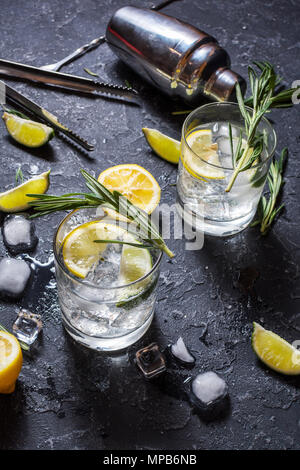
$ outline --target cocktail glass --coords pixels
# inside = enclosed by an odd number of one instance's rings
[[[256,212],[258,203],[263,189],[269,168],[276,146],[276,134],[269,121],[263,117],[256,131],[264,134],[264,147],[258,162],[254,162],[250,169],[240,172],[229,193],[225,191],[233,173],[232,158],[228,123],[232,125],[233,142],[236,143],[241,129],[244,130],[244,121],[237,103],[211,103],[203,106],[193,111],[186,119],[182,127],[181,154],[178,171],[177,188],[177,207],[178,211],[185,221],[196,229],[210,235],[223,237],[235,234],[246,228],[251,222]],[[218,163],[209,163],[197,155],[188,143],[190,134],[199,131],[203,132],[207,130],[211,130],[212,142],[218,146]],[[200,168],[199,172],[194,168]]]
[[[93,208],[74,211],[65,218],[59,226],[54,238],[54,254],[59,303],[61,308],[63,323],[68,333],[78,342],[90,348],[102,351],[114,351],[123,349],[134,343],[143,336],[153,320],[162,252],[157,249],[149,249],[152,260],[152,268],[145,276],[126,285],[117,285],[115,276],[108,271],[103,278],[101,262],[97,268],[102,280],[98,283],[96,278],[92,281],[74,276],[65,265],[62,254],[63,243],[67,234],[80,225],[91,221],[108,220],[107,216],[101,215],[101,210]],[[122,245],[109,245],[114,251],[114,256],[121,258]],[[109,220],[110,224],[117,223],[116,220]]]

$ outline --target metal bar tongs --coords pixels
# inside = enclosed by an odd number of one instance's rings
[[[0,80],[1,92],[3,89],[4,93],[3,94],[6,100],[28,112],[38,118],[42,120],[58,131],[64,134],[69,138],[81,146],[88,151],[92,151],[94,148],[94,146],[90,144],[84,139],[64,125],[60,123],[57,117],[45,109],[34,102],[27,98],[22,94],[13,88],[9,86]]]

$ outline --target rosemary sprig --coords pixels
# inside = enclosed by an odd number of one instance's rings
[[[89,193],[68,193],[61,196],[57,196],[44,194],[27,194],[27,196],[36,198],[28,204],[36,211],[31,217],[33,218],[60,211],[71,210],[82,208],[88,208],[101,206],[105,206],[113,209],[130,220],[133,232],[129,232],[139,236],[145,244],[159,249],[165,252],[169,257],[173,257],[174,253],[168,248],[155,225],[153,224],[149,215],[130,202],[127,198],[117,191],[110,192],[106,187],[99,182],[85,170],[80,171],[85,180],[85,184],[90,191]]]
[[[270,195],[268,199],[264,196],[262,196],[259,202],[257,213],[258,219],[251,224],[252,227],[261,224],[260,231],[264,236],[268,231],[275,218],[283,208],[285,204],[282,204],[276,207],[277,200],[281,189],[284,183],[283,176],[284,168],[285,164],[288,154],[288,149],[284,148],[281,153],[279,160],[275,160],[271,163],[270,168],[267,179],[269,190]]]
[[[84,71],[90,75],[94,77],[98,77],[100,76],[96,73],[87,68],[84,68]]]
[[[115,244],[128,245],[135,247],[148,249],[146,248],[152,248],[152,245],[148,244],[149,245],[130,242],[119,240],[109,240],[109,243]],[[108,240],[104,240],[98,239],[93,241],[96,243],[108,243]]]
[[[16,171],[15,180],[17,185],[20,184],[22,184],[24,182],[24,178],[23,173],[20,165]]]
[[[30,348],[27,344],[22,341],[18,340],[21,347],[24,351],[28,351]],[[9,332],[4,326],[0,324],[0,330],[5,331],[3,332],[9,333]]]
[[[267,62],[253,62],[258,69],[258,73],[252,66],[248,66],[248,73],[252,96],[244,101],[239,84],[236,85],[236,93],[239,107],[244,120],[244,130],[246,138],[246,146],[243,148],[238,145],[235,152],[232,154],[232,158],[234,171],[226,189],[227,193],[230,191],[239,173],[248,169],[260,156],[263,148],[265,136],[257,134],[257,129],[264,115],[273,107],[285,107],[291,105],[291,97],[295,89],[285,90],[277,93],[276,89],[281,80],[276,73],[273,66]],[[246,108],[245,103],[252,106],[251,111]],[[233,149],[232,134],[230,138],[232,150]]]
[[[271,108],[284,108],[293,106],[292,100],[292,96],[295,91],[295,88],[283,89],[279,86],[282,81],[282,77],[281,77],[276,74],[275,83],[272,99]],[[244,100],[245,105],[252,107],[253,105],[253,94],[251,96]],[[263,72],[266,63],[254,61],[253,63]]]

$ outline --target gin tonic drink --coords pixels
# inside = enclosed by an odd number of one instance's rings
[[[232,147],[234,152],[237,145],[240,132],[243,132],[243,120],[238,105],[233,103],[213,103],[198,108],[188,116],[183,125],[181,145],[181,156],[179,164],[177,184],[177,207],[180,214],[188,224],[205,233],[216,236],[227,236],[235,234],[246,228],[252,220],[256,212],[258,203],[264,186],[270,163],[275,151],[276,143],[276,135],[270,123],[263,117],[257,131],[264,134],[264,146],[261,154],[249,169],[239,173],[230,191],[225,192],[233,173]],[[232,135],[232,146],[229,133],[229,124],[231,125]],[[243,134],[243,146],[247,137]]]
[[[54,241],[55,264],[59,301],[64,325],[69,334],[77,341],[91,348],[104,351],[113,351],[122,349],[137,341],[148,329],[153,318],[160,264],[162,256],[160,250],[149,248],[140,248],[127,244],[109,243],[109,240],[114,240],[140,243],[124,227],[121,222],[107,217],[98,209],[81,209],[73,212],[64,219],[58,228]],[[94,243],[95,239],[107,240],[107,243]]]

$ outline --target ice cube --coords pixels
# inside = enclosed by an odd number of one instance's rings
[[[102,287],[111,287],[115,286],[118,282],[120,267],[122,247],[119,245],[108,244],[105,250],[101,255],[99,262],[94,264],[91,268],[86,277],[85,280],[96,284],[101,284]]]
[[[171,345],[170,349],[173,356],[182,363],[186,365],[194,365],[195,361],[195,358],[191,355],[186,346],[184,342],[182,337],[179,337],[176,343]]]
[[[209,421],[213,420],[228,411],[229,406],[228,389],[225,381],[214,372],[210,371],[198,375],[191,381],[188,392],[188,397],[195,410],[204,420]]]
[[[21,297],[25,289],[30,277],[31,271],[29,266],[24,260],[18,259],[7,258],[3,258],[0,262],[0,295],[4,297],[17,298]]]
[[[222,137],[217,140],[218,148],[219,152],[224,155],[232,155],[230,139],[225,137]],[[233,150],[235,153],[237,146],[237,142],[239,141],[235,138],[233,138]]]
[[[227,386],[225,381],[221,378],[213,371],[209,371],[198,375],[196,377],[192,382],[191,389],[192,387],[192,391],[198,400],[200,400],[203,404],[207,406],[223,397],[227,392]]]
[[[21,215],[11,215],[6,217],[3,224],[2,231],[4,242],[11,253],[15,254],[22,253],[32,251],[35,247],[38,241],[38,239],[35,234],[35,227],[33,222],[29,220],[25,217]]]
[[[226,124],[222,124],[218,127],[217,131],[219,136],[224,136],[229,137],[229,128],[227,122]],[[238,137],[240,133],[240,129],[237,127],[233,125],[231,125],[232,135],[234,137]]]
[[[145,378],[150,379],[155,378],[163,373],[166,369],[166,361],[164,356],[159,349],[158,345],[155,343],[151,343],[150,345],[136,352],[136,363],[138,367],[142,372]]]
[[[17,338],[22,341],[29,345],[29,346],[33,344],[37,338],[39,333],[42,329],[42,325],[41,316],[30,312],[24,309],[21,309],[15,322],[13,325],[13,331]]]

